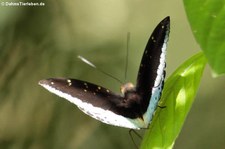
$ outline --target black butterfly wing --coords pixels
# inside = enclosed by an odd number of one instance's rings
[[[85,113],[94,118],[108,124],[135,129],[139,129],[140,124],[133,119],[126,117],[127,113],[133,113],[127,109],[125,108],[123,104],[123,100],[124,100],[122,96],[115,94],[109,90],[103,87],[87,82],[86,82],[79,80],[74,79],[54,78],[49,78],[51,79],[42,80],[38,83],[42,86],[51,92],[59,96],[64,98],[73,103],[80,109]]]
[[[167,43],[169,36],[170,23],[170,19],[171,18],[167,17],[165,19],[160,22],[154,30],[151,36],[150,37],[145,49],[141,62],[138,74],[137,81],[136,89],[137,93],[143,98],[142,105],[143,114],[147,112],[147,121],[151,120],[151,116],[155,110],[157,106],[159,98],[160,98],[165,76],[166,58],[165,59],[166,53],[166,49]]]

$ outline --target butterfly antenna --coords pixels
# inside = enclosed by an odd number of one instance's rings
[[[112,78],[117,81],[121,84],[123,84],[123,82],[117,78],[106,72],[96,67],[98,66],[94,65],[94,64],[83,57],[79,55],[78,56],[79,59],[93,68],[94,68],[98,71]]]
[[[127,35],[127,43],[126,47],[127,45],[126,50],[126,56],[125,69],[125,77],[124,75],[125,79],[125,83],[126,81],[127,77],[128,63],[129,58],[128,60],[129,56],[129,52],[130,38],[130,32],[128,32]]]

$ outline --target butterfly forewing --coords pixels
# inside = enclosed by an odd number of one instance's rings
[[[42,80],[38,83],[42,86],[51,92],[59,96],[64,98],[73,103],[81,110],[85,113],[94,118],[108,124],[135,129],[139,129],[138,125],[141,125],[139,120],[135,120],[124,116],[128,113],[132,114],[132,112],[128,111],[129,109],[124,108],[123,103],[122,105],[124,99],[122,96],[115,94],[109,90],[103,87],[87,82],[86,82],[79,80],[74,79],[54,78],[49,78],[51,79]]]
[[[144,52],[143,55],[139,69],[137,80],[137,84],[136,87],[137,93],[141,95],[143,100],[142,103],[143,112],[145,121],[150,122],[150,121],[155,110],[158,104],[159,98],[160,100],[161,92],[163,87],[165,75],[166,59],[165,60],[166,52],[166,48],[169,36],[170,23],[170,19],[171,18],[167,17],[159,23],[153,32],[149,39]]]

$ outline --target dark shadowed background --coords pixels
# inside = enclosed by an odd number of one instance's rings
[[[171,74],[181,63],[194,54],[201,51],[193,36],[186,17],[182,1],[178,0],[171,1],[163,0],[159,1],[153,0],[128,1],[114,0],[85,0],[63,1],[43,0],[44,6],[0,6],[0,148],[7,149],[60,149],[64,148],[71,149],[99,149],[116,149],[135,148],[126,129],[103,124],[85,115],[74,105],[48,92],[37,84],[40,79],[52,77],[70,77],[95,83],[119,93],[120,83],[98,72],[77,59],[77,55],[82,55],[91,61],[103,70],[123,81],[124,80],[126,49],[126,35],[129,30],[131,34],[129,54],[128,80],[135,83],[140,60],[147,41],[154,27],[165,17],[169,15],[171,19],[171,30],[167,58],[167,77]],[[213,80],[209,67],[207,65],[196,99],[174,148],[191,149],[200,149],[223,148],[225,144],[225,107],[225,91],[225,79],[221,77]]]

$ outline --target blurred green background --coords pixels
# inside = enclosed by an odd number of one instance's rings
[[[147,41],[154,27],[166,16],[171,16],[171,30],[167,58],[167,77],[171,74],[181,63],[194,54],[200,51],[189,26],[182,2],[178,0],[171,1],[141,0],[126,1],[116,0],[86,0],[62,1],[44,0],[45,6],[34,7],[24,6],[0,6],[0,148],[7,149],[47,149],[51,148],[58,149],[64,148],[71,149],[94,149],[101,148],[114,149],[135,148],[126,129],[103,124],[87,116],[72,104],[48,92],[37,84],[40,79],[52,77],[70,77],[89,81],[106,87],[118,93],[120,84],[114,80],[94,70],[77,59],[77,55],[82,55],[94,63],[103,70],[124,81],[126,49],[126,32],[131,32],[128,76],[127,80],[135,83],[140,60]],[[193,106],[174,148],[191,149],[199,149],[224,148],[225,144],[225,99],[225,79],[221,77],[213,79],[208,65],[205,70],[199,91]]]

